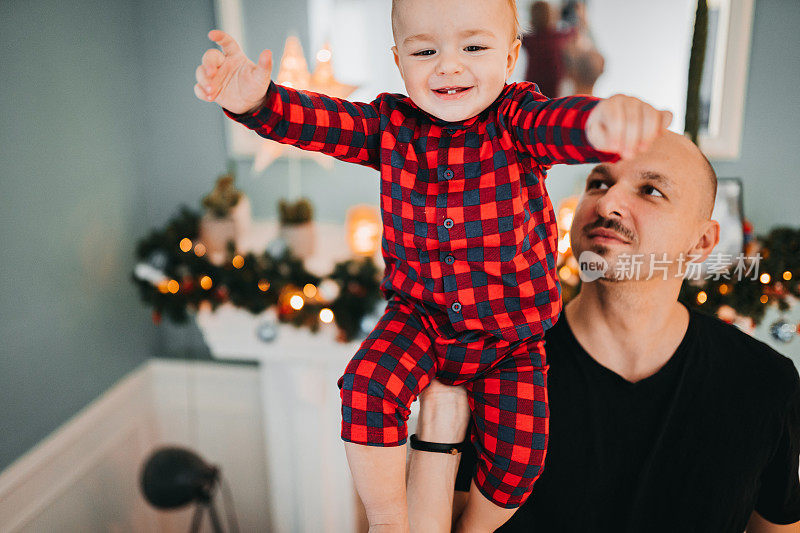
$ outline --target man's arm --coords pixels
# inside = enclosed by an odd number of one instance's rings
[[[746,533],[800,533],[800,522],[796,522],[792,524],[780,525],[772,523],[763,518],[758,512],[754,511],[751,516],[746,529]]]
[[[783,375],[790,384],[788,398],[780,417],[781,425],[778,440],[771,459],[762,472],[754,510],[751,516],[747,529],[748,533],[795,531],[800,532],[800,447],[800,375],[793,362],[787,358],[782,358],[785,368]]]
[[[412,532],[451,532],[453,520],[453,504],[455,480],[461,455],[420,451],[411,449],[410,454],[407,487],[408,514]],[[461,387],[446,386],[435,380],[420,395],[421,406],[416,433],[418,438],[423,441],[443,443],[456,443],[464,440],[469,420],[470,413],[465,390]]]
[[[380,133],[379,98],[370,103],[353,102],[310,91],[301,91],[271,82],[261,105],[249,112],[238,114],[223,108],[225,115],[251,129],[264,138],[308,150],[321,152],[341,160],[360,164],[380,169]]]

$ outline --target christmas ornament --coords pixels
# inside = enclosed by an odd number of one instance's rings
[[[796,326],[786,321],[785,319],[781,318],[774,322],[769,329],[771,336],[776,340],[783,343],[787,343],[791,342],[796,334]]]
[[[268,343],[273,342],[277,337],[278,332],[277,325],[273,322],[263,322],[257,326],[256,332],[257,338],[263,342]]]

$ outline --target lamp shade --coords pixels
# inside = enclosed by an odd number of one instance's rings
[[[155,451],[146,462],[141,472],[141,490],[147,501],[156,508],[163,509],[172,509],[181,507],[194,501],[207,501],[210,497],[210,493],[218,478],[219,470],[215,467],[207,464],[196,454],[188,449],[177,447],[164,447]]]

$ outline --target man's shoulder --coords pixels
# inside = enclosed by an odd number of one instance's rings
[[[756,385],[760,385],[779,397],[787,397],[800,387],[800,379],[794,362],[765,343],[756,339],[738,328],[715,317],[692,309],[691,314],[702,348],[709,354],[711,363],[715,368],[724,368]]]

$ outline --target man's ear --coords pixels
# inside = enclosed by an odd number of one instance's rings
[[[720,230],[720,226],[718,222],[714,220],[709,220],[703,223],[702,232],[696,243],[689,253],[701,256],[697,262],[705,261],[719,241]]]
[[[514,70],[518,59],[521,46],[521,40],[516,37],[510,48],[507,62],[507,66],[506,79],[510,77]]]
[[[394,57],[394,60],[397,66],[401,76],[404,80],[403,70],[401,65],[398,51],[396,46],[392,46],[391,49],[393,53]]]

